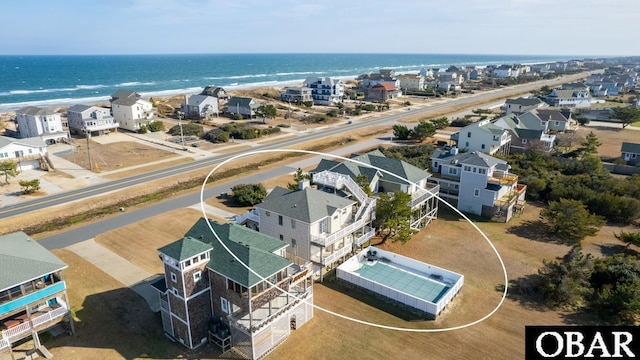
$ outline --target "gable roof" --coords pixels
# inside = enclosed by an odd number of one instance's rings
[[[187,105],[191,105],[198,106],[210,99],[213,99],[214,102],[217,102],[217,99],[215,97],[207,95],[192,95],[190,96],[186,96],[186,101]]]
[[[240,106],[241,107],[249,107],[252,105],[256,108],[257,104],[254,99],[247,97],[237,97],[235,96],[230,98],[227,104],[228,107]]]
[[[541,136],[542,136],[543,132],[542,130],[538,130],[521,128],[518,128],[514,130],[517,135],[518,139],[535,140],[540,140]]]
[[[371,89],[375,89],[382,88],[387,91],[393,91],[397,90],[397,87],[392,84],[388,82],[381,82],[369,88]]]
[[[621,148],[621,152],[626,153],[633,153],[640,154],[640,143],[637,143],[623,142]]]
[[[20,284],[66,268],[67,265],[37,242],[29,237],[26,233],[22,231],[0,236],[0,291],[8,289]]]
[[[20,109],[16,111],[16,114],[21,114],[33,116],[44,115],[53,115],[60,114],[56,112],[49,108],[41,108],[32,106],[28,106]]]
[[[211,86],[206,86],[200,94],[201,95],[207,95],[212,96],[218,98],[228,98],[229,96],[223,88],[221,87],[214,86],[210,85]]]
[[[430,159],[436,159],[449,161],[449,164],[454,164],[459,167],[464,164],[467,165],[480,166],[489,168],[494,166],[501,169],[507,169],[509,166],[507,162],[478,151],[464,153],[452,154],[450,151],[442,149],[435,149]]]
[[[383,173],[379,175],[387,181],[402,184],[410,184],[403,179],[406,179],[413,183],[417,183],[426,178],[432,176],[428,172],[401,160],[392,158],[387,158],[380,150],[376,150],[360,155],[351,155],[351,159],[388,171],[402,178],[402,179]],[[340,162],[327,160],[323,159],[313,172],[319,172],[326,170],[351,176],[354,180],[358,175],[365,175],[370,182],[378,172],[375,168],[369,167],[349,161]]]
[[[112,100],[114,100],[122,98],[140,98],[141,96],[136,92],[132,90],[120,89],[122,90],[117,90],[116,92],[111,95]]]
[[[576,97],[574,93],[579,92],[583,90],[566,89],[568,90],[562,89],[554,89],[552,94],[551,94],[547,97],[556,98],[572,98]],[[588,95],[585,99],[589,97]]]
[[[520,97],[521,98],[511,99],[507,99],[504,104],[511,104],[523,106],[533,106],[543,104],[543,101],[535,97],[530,98],[526,98]]]
[[[302,190],[290,190],[280,187],[275,187],[269,194],[262,203],[257,205],[256,207],[308,223],[312,223],[334,214],[337,209],[344,208],[354,203],[354,201],[347,199],[309,187]]]
[[[39,148],[46,147],[46,143],[44,141],[41,137],[36,137],[24,138],[18,139],[4,136],[0,136],[0,148],[4,147],[11,144],[18,144],[29,147]]]
[[[91,108],[92,107],[87,105],[81,104],[77,104],[72,106],[67,109],[67,112],[74,112],[78,113],[82,112]]]
[[[178,261],[182,261],[213,249],[211,246],[186,234],[183,238],[158,249],[158,251]]]
[[[544,120],[545,121],[561,121],[565,122],[569,120],[565,117],[565,116],[562,111],[553,109],[536,109],[534,111],[540,119]]]
[[[281,241],[242,226],[230,223],[223,224],[204,218],[200,218],[187,233],[183,238],[158,250],[162,252],[170,248],[184,250],[185,255],[191,253],[191,256],[210,250],[211,254],[207,268],[246,287],[251,287],[262,281],[260,277],[255,275],[233,257],[220,243],[210,230],[208,224],[212,227],[224,245],[244,263],[261,276],[267,278],[291,265],[291,261],[273,253],[284,248],[288,245]]]

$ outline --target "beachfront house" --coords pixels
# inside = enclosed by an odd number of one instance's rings
[[[280,94],[280,100],[286,102],[299,104],[305,102],[309,101],[313,101],[312,93],[312,89],[307,87],[288,87],[283,90]]]
[[[77,104],[67,109],[67,118],[70,131],[72,133],[84,136],[88,134],[93,135],[103,135],[113,131],[116,132],[120,124],[116,121],[107,108]]]
[[[397,75],[397,79],[399,82],[399,88],[403,90],[423,91],[425,88],[425,80],[423,75],[417,74],[405,74],[403,75]]]
[[[478,151],[459,153],[455,146],[448,149],[436,149],[431,157],[432,166],[431,171],[433,175],[428,180],[440,186],[439,196],[460,211],[493,219],[497,221],[507,222],[515,215],[523,212],[525,201],[526,185],[518,184],[518,176],[509,172],[510,166],[504,161]]]
[[[134,91],[126,90],[120,90],[111,95],[111,110],[114,121],[118,123],[120,128],[135,132],[139,131],[142,125],[147,125],[154,116],[154,108],[152,103],[146,100],[142,99],[141,95]]]
[[[0,237],[0,358],[5,351],[10,353],[14,344],[19,343],[28,338],[33,338],[35,349],[43,356],[47,357],[51,354],[42,345],[40,341],[40,333],[50,330],[56,333],[65,332],[73,333],[73,323],[63,272],[67,265],[37,242],[23,232],[15,232]]]
[[[313,101],[317,105],[334,105],[342,101],[344,94],[344,84],[342,80],[329,78],[330,77],[310,77],[303,82],[303,86],[306,87],[311,88]]]
[[[313,317],[313,293],[311,273],[307,264],[297,265],[284,257],[287,243],[236,224],[222,224],[201,217],[182,239],[158,249],[164,268],[164,276],[151,285],[158,291],[163,331],[171,338],[192,350],[208,342],[215,344],[225,351],[232,348],[236,355],[249,359],[260,359],[284,341],[292,331],[303,325]]]
[[[200,94],[201,95],[205,95],[214,97],[219,100],[218,101],[218,107],[221,107],[219,106],[225,104],[229,101],[230,96],[226,91],[224,88],[215,86],[206,86]]]
[[[17,128],[20,138],[27,138],[40,137],[47,143],[54,143],[67,140],[70,134],[66,130],[60,114],[51,109],[28,106],[20,109],[16,111],[16,118]]]
[[[640,163],[640,143],[623,142],[621,148],[621,152],[623,160],[627,162],[627,164],[631,165],[635,165]]]
[[[238,114],[244,117],[252,118],[256,116],[256,113],[260,104],[252,98],[244,97],[237,97],[235,96],[230,98],[227,104],[227,112],[233,116]]]
[[[494,154],[505,155],[509,154],[511,140],[511,136],[508,131],[495,124],[489,119],[485,119],[466,126],[462,128],[457,132],[451,135],[451,139],[457,148],[466,149],[470,152],[479,151],[492,155]]]
[[[517,116],[528,128],[539,130],[546,132],[564,132],[570,129],[570,111],[567,109],[559,110],[561,109],[535,109]]]
[[[344,186],[336,188],[335,185],[351,183],[347,177],[354,181],[366,178],[367,185],[372,194],[386,193],[391,194],[395,191],[399,190],[411,195],[410,206],[412,210],[411,228],[417,230],[425,227],[437,217],[438,205],[437,197],[439,188],[428,181],[430,173],[401,160],[386,157],[379,149],[360,155],[353,155],[349,158],[353,161],[339,161],[323,159],[314,170],[310,171],[316,184],[337,193],[342,193],[352,197],[349,187]],[[339,182],[333,179],[342,179]]]
[[[46,169],[50,166],[46,161],[47,150],[47,146],[41,137],[35,137],[19,139],[2,136],[0,136],[0,161],[11,161],[17,163],[20,171],[39,168]]]
[[[331,179],[341,184],[334,184],[334,188],[346,188],[354,196],[354,200],[310,187],[308,181],[300,181],[298,189],[293,190],[277,187],[270,192],[263,202],[255,206],[255,209],[236,218],[236,223],[245,225],[255,229],[264,234],[280,239],[288,244],[287,250],[289,258],[299,264],[311,262],[311,270],[316,277],[321,277],[328,270],[334,267],[375,234],[371,224],[374,216],[375,199],[368,197],[350,177],[336,178]]]
[[[527,98],[522,97],[514,99],[506,99],[504,107],[505,115],[514,114],[518,115],[527,112],[531,110],[537,109],[548,106],[546,103],[536,97],[531,97]]]
[[[208,119],[215,115],[218,116],[218,99],[212,96],[204,95],[185,95],[181,110],[185,115],[186,118],[197,120]]]

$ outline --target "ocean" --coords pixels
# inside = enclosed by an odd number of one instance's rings
[[[327,76],[345,79],[354,78],[363,73],[375,72],[382,68],[389,68],[400,72],[416,72],[423,67],[446,67],[453,65],[529,64],[568,60],[573,57],[549,56],[493,55],[401,54],[198,54],[192,55],[152,55],[30,56],[0,56],[0,111],[13,111],[25,106],[49,107],[77,104],[91,104],[108,100],[111,94],[120,89],[134,90],[146,97],[198,93],[204,86],[211,85],[221,86],[228,90],[266,86],[277,86],[301,83],[306,78],[312,76]]]

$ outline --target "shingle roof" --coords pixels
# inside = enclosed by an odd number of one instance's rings
[[[354,201],[350,200],[309,187],[302,190],[296,190],[292,191],[281,187],[275,187],[269,194],[262,203],[256,206],[256,207],[302,221],[309,224],[331,215],[338,209],[344,208],[354,203]]]
[[[229,108],[236,106],[247,107],[249,107],[252,101],[256,102],[251,98],[245,97],[237,97],[235,96],[230,98],[227,104]]]
[[[541,119],[545,121],[564,121],[564,122],[568,121],[568,120],[560,110],[546,109],[536,109],[535,112],[538,116]]]
[[[0,136],[0,148],[4,147],[11,144],[18,144],[26,146],[35,147],[46,147],[46,143],[44,141],[41,137],[34,137],[18,139],[4,136]]]
[[[187,235],[185,237],[158,249],[158,251],[170,257],[179,261],[185,260],[213,249],[212,247],[204,242]]]
[[[16,114],[22,114],[34,116],[41,115],[52,115],[59,114],[49,108],[42,108],[31,106],[27,106],[29,107],[24,107],[16,111]]]
[[[186,101],[188,105],[191,105],[198,106],[209,99],[214,99],[214,97],[206,95],[191,95],[186,98],[187,101]]]
[[[413,183],[416,183],[431,176],[428,172],[421,169],[399,159],[388,158],[381,152],[377,150],[361,155],[351,156],[351,159],[388,171],[402,178],[400,179],[387,174],[382,173],[381,176],[387,181],[403,184],[408,184],[404,179],[406,179]],[[355,179],[359,175],[366,175],[370,182],[378,171],[376,169],[362,165],[349,161],[340,162],[323,159],[313,172],[319,172],[325,170],[348,175]]]
[[[621,152],[628,153],[633,153],[640,154],[640,143],[635,143],[623,142],[621,148]]]
[[[113,104],[127,106],[131,106],[135,104],[140,99],[136,97],[120,97],[110,102]]]
[[[66,268],[67,265],[37,242],[23,232],[16,232],[9,234],[0,236],[0,291],[5,290],[14,286]]]
[[[112,100],[114,100],[120,98],[130,98],[128,97],[135,98],[140,98],[140,95],[136,92],[132,90],[128,90],[122,89],[123,90],[118,90],[114,93],[111,96]]]
[[[478,151],[463,153],[459,153],[456,155],[451,154],[450,151],[439,149],[437,149],[433,152],[432,159],[439,159],[454,162],[459,166],[463,164],[470,165],[488,167],[496,166],[497,167],[508,168],[507,162]]]
[[[532,106],[539,105],[543,103],[540,99],[534,97],[532,98],[527,98],[507,99],[504,104],[511,104],[525,106]]]
[[[67,109],[67,112],[75,112],[79,113],[91,108],[92,107],[87,105],[81,104],[77,104],[72,106]]]
[[[246,268],[231,255],[220,243],[211,232],[207,225],[208,221],[224,245],[244,263],[263,277],[267,278],[289,266],[293,262],[273,253],[287,246],[284,242],[239,225],[230,223],[222,224],[201,217],[187,233],[183,239],[177,241],[176,244],[189,238],[190,247],[199,246],[201,250],[207,247],[212,250],[210,260],[206,267],[248,288],[255,285],[262,280]],[[201,244],[195,246],[195,241]]]
[[[529,129],[517,128],[519,129],[515,129],[515,131],[519,139],[536,140],[540,140],[541,136],[542,136],[543,132],[542,130],[537,130]]]

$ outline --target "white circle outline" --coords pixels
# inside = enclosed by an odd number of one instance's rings
[[[382,329],[409,332],[422,333],[434,333],[458,330],[463,329],[478,324],[492,316],[494,313],[498,311],[505,301],[508,289],[508,277],[505,265],[499,253],[492,242],[480,228],[470,219],[460,211],[446,201],[435,194],[433,194],[440,202],[444,203],[462,217],[478,231],[489,245],[497,257],[503,270],[504,280],[504,289],[500,301],[491,311],[481,318],[472,322],[457,326],[445,328],[431,329],[418,329],[406,328],[383,325],[349,317],[321,307],[315,304],[309,304],[306,299],[299,299],[297,296],[290,294],[294,299],[303,301],[314,308],[334,316],[360,324]],[[231,161],[240,158],[265,153],[299,153],[310,154],[353,162],[363,166],[372,168],[407,182],[425,191],[431,192],[417,184],[390,172],[372,165],[348,158],[337,155],[307,150],[293,149],[267,149],[259,150],[249,151],[233,156],[217,165],[208,173],[204,180],[200,190],[200,205],[204,218],[207,219],[207,225],[214,236],[222,246],[232,257],[253,274],[284,294],[286,291],[263,277],[252,269],[235,255],[221,240],[211,225],[205,209],[204,194],[205,188],[210,177],[214,172],[222,166]]]

